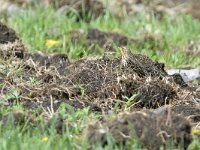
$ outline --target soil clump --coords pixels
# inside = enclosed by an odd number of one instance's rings
[[[154,149],[159,149],[162,145],[165,149],[171,147],[170,143],[173,141],[174,145],[173,149],[179,146],[186,150],[191,140],[191,134],[190,136],[191,127],[188,121],[184,118],[167,111],[154,115],[154,113],[148,111],[146,112],[141,112],[125,113],[118,115],[115,119],[111,120],[104,121],[103,123],[97,123],[93,125],[89,126],[88,131],[89,139],[92,146],[96,141],[100,142],[105,147],[108,143],[108,137],[110,134],[113,138],[115,143],[118,144],[126,145],[128,141],[135,141],[139,140],[140,145],[141,143],[141,148]]]

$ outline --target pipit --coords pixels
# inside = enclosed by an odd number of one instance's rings
[[[164,64],[152,61],[150,58],[145,55],[139,54],[135,54],[131,53],[131,51],[125,47],[121,47],[120,49],[121,55],[121,64],[123,68],[129,71],[133,71],[139,75],[141,77],[145,76],[149,76],[164,77],[168,75],[164,69]]]
[[[121,55],[122,59],[121,57],[122,64],[125,68],[128,64],[130,58],[131,59],[132,52],[131,54],[130,50],[125,47],[121,47],[120,49]]]
[[[121,57],[121,60],[122,66],[126,68],[129,68],[137,73],[142,76],[146,75],[147,74],[148,74],[144,68],[140,61],[140,58],[133,54],[129,49],[125,47],[121,47],[120,50],[122,59]]]

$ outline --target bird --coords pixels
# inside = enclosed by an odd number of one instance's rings
[[[132,53],[131,50],[123,46],[124,47],[120,47],[121,59],[121,65],[125,68],[130,69],[128,70],[132,70],[140,76],[144,76],[148,74],[148,73],[142,64],[143,59],[142,61],[140,57],[141,56]]]
[[[145,55],[139,54],[133,54],[130,49],[129,49],[125,47],[120,47],[121,59],[121,64],[123,68],[124,69],[129,71],[133,71],[138,74],[137,75],[141,77],[148,76],[156,76],[163,77],[167,76],[167,72],[164,69],[164,64],[152,61],[150,58]]]
[[[120,48],[121,58],[122,65],[125,67],[127,66],[130,58],[128,57],[131,57],[132,53],[131,54],[130,50],[123,46],[123,47]]]

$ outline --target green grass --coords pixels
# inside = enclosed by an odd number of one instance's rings
[[[88,123],[92,123],[92,121],[96,121],[99,119],[99,115],[89,112],[89,109],[87,108],[80,110],[75,111],[69,106],[62,105],[60,109],[55,113],[52,119],[50,128],[46,126],[48,125],[42,120],[40,116],[37,116],[37,111],[35,111],[34,117],[36,117],[39,124],[28,124],[14,125],[11,118],[6,124],[0,124],[0,150],[24,150],[28,149],[33,150],[35,149],[40,150],[53,150],[58,149],[69,150],[87,150],[91,146],[96,150],[122,150],[125,148],[121,145],[118,146],[114,144],[113,139],[109,134],[107,138],[108,143],[106,147],[102,147],[98,142],[96,145],[89,145],[88,139],[81,133],[86,133],[86,128],[87,130]],[[66,122],[62,133],[58,135],[55,129],[55,121],[58,116],[65,118]],[[126,144],[126,148],[132,150],[132,149],[137,150],[141,149],[139,142],[136,137],[131,139],[133,140],[129,140]],[[199,139],[195,139],[190,145],[188,149],[191,150],[195,150],[199,149]],[[22,110],[21,106],[15,106],[14,108],[10,108],[2,110],[1,111],[2,114],[6,114],[6,112],[10,112],[12,110]],[[174,148],[170,148],[167,150],[171,150]],[[44,140],[45,137],[48,140]],[[134,135],[134,130],[133,133]]]
[[[56,134],[55,125],[54,121],[51,121],[51,127],[47,127],[46,123],[45,123],[41,120],[37,127],[29,125],[25,126],[20,125],[14,126],[11,119],[8,123],[9,124],[5,126],[5,124],[0,126],[0,139],[1,143],[0,148],[1,150],[5,149],[6,150],[10,149],[14,150],[31,149],[42,149],[40,150],[49,149],[78,149],[76,148],[81,147],[86,150],[87,144],[83,139],[81,143],[79,137],[81,132],[85,127],[88,120],[94,117],[93,114],[90,114],[87,108],[83,110],[80,110],[76,112],[71,109],[73,108],[67,107],[68,108],[63,107],[55,114],[55,118],[52,118],[55,120],[56,116],[61,116],[65,118],[69,123],[67,123],[65,132],[62,133],[64,134]],[[43,138],[48,138],[48,140],[44,142]],[[41,117],[37,117],[38,120]]]
[[[76,150],[78,149],[83,150],[87,150],[91,145],[89,145],[87,138],[81,135],[82,133],[86,132],[87,127],[88,123],[92,123],[91,120],[97,120],[99,117],[99,115],[96,115],[90,112],[88,108],[81,110],[76,111],[69,106],[62,105],[58,111],[54,115],[51,122],[51,126],[47,128],[47,125],[40,117],[36,117],[37,111],[35,112],[35,116],[38,120],[39,124],[37,126],[29,124],[19,125],[14,125],[11,118],[6,124],[0,124],[0,142],[1,140],[0,149],[3,150],[20,150],[31,149],[29,150],[36,149],[40,150],[59,149],[69,150],[73,149]],[[113,140],[111,136],[108,136],[108,145],[103,148],[100,144],[92,145],[95,149],[101,150],[104,149],[109,150],[112,149],[121,150],[125,149],[121,146],[117,146],[113,144]],[[57,134],[55,127],[55,121],[58,116],[64,118],[67,122],[65,123],[66,125],[63,130],[62,134]],[[139,143],[134,140],[127,143],[129,148],[139,149]],[[11,109],[7,109],[5,110],[1,110],[1,113],[5,114],[11,111]],[[14,110],[23,109],[20,107],[15,107]],[[45,137],[49,140],[44,140]]]
[[[168,16],[159,19],[154,16],[148,18],[143,14],[125,21],[121,21],[121,22],[113,17],[108,13],[88,23],[83,20],[78,22],[76,21],[76,17],[72,15],[71,16],[59,15],[51,8],[41,8],[39,7],[33,11],[31,7],[23,14],[19,14],[14,18],[10,18],[7,23],[15,29],[21,39],[32,52],[40,51],[47,52],[59,52],[66,53],[73,59],[77,59],[83,57],[97,55],[101,55],[104,50],[97,46],[93,47],[86,47],[84,37],[81,42],[71,42],[69,32],[76,29],[83,29],[86,33],[88,28],[97,28],[103,31],[111,31],[120,33],[141,40],[141,44],[131,43],[127,46],[134,52],[146,54],[152,59],[166,63],[166,66],[171,67],[179,67],[188,65],[194,67],[200,66],[200,58],[188,56],[183,50],[189,41],[198,39],[200,31],[200,22],[189,16],[181,16],[174,20]],[[71,108],[65,107],[59,110],[54,116],[62,115],[67,121],[66,130],[61,135],[55,134],[54,124],[52,124],[52,128],[49,129],[45,128],[45,123],[41,121],[38,128],[30,126],[26,126],[24,127],[20,125],[14,126],[10,124],[7,126],[0,125],[0,150],[7,150],[36,149],[40,150],[53,149],[87,149],[89,145],[87,141],[81,134],[87,127],[88,123],[92,120],[96,120],[100,117],[86,109],[75,111]],[[156,32],[159,33],[159,39],[151,41],[144,42],[144,39],[142,35],[143,30],[148,27],[152,27],[152,34]],[[59,46],[52,48],[47,48],[45,45],[47,39],[59,40],[61,42]],[[0,115],[5,114],[13,110],[24,109],[20,107],[8,107],[6,108],[1,108]],[[134,141],[128,145],[130,149],[139,149],[139,144]],[[190,146],[191,149],[199,149],[199,143],[196,139]],[[114,149],[111,141],[105,149]],[[55,30],[60,34],[49,34],[49,30]],[[42,139],[47,136],[48,141],[44,142]],[[99,145],[95,149],[103,149]],[[36,118],[40,118],[35,111]],[[115,147],[115,149],[124,149],[119,147]],[[173,51],[178,48],[178,51]]]
[[[198,38],[200,31],[200,22],[195,20],[189,16],[181,16],[175,19],[173,19],[168,16],[166,16],[161,19],[159,19],[153,16],[149,19],[143,14],[125,21],[121,21],[121,22],[113,17],[108,13],[90,22],[81,21],[77,22],[75,16],[58,15],[54,9],[48,8],[42,8],[38,7],[34,12],[31,8],[23,14],[9,20],[8,24],[16,30],[19,35],[29,48],[33,51],[56,52],[60,52],[67,53],[71,58],[76,59],[87,56],[94,55],[99,55],[104,51],[97,46],[95,47],[89,47],[85,46],[85,39],[83,38],[79,43],[71,41],[69,32],[78,29],[82,29],[87,33],[87,28],[97,28],[103,31],[111,31],[120,33],[128,36],[135,39],[141,39],[141,44],[130,43],[129,47],[132,51],[141,53],[146,54],[155,60],[165,62],[167,66],[172,67],[180,67],[185,65],[198,66],[200,63],[200,59],[193,57],[188,57],[183,50],[188,43],[192,40],[196,40]],[[156,37],[157,32],[159,37],[157,40],[151,40],[144,42],[144,40],[142,32],[144,32],[145,28],[151,28],[152,35]],[[57,47],[48,49],[45,45],[47,39],[59,40],[62,43]],[[55,33],[49,34],[50,31]],[[176,48],[177,52],[174,52]]]

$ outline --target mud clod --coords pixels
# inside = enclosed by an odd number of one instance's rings
[[[107,41],[113,41],[113,43],[117,44],[119,46],[126,46],[130,40],[127,36],[119,34],[120,33],[108,32],[104,32],[97,29],[88,29],[88,33],[87,37],[88,41],[93,42],[91,43],[96,43],[100,45],[102,48]]]
[[[19,40],[19,39],[16,34],[15,31],[9,28],[4,24],[1,22],[0,23],[0,43],[3,44],[10,42],[14,42],[15,40]]]
[[[41,53],[37,53],[33,54],[30,54],[26,59],[28,65],[25,66],[28,68],[33,68],[37,70],[37,68],[45,68],[53,71],[54,69],[54,72],[59,72],[56,74],[62,75],[66,74],[67,69],[66,69],[67,67],[70,63],[68,56],[65,54],[53,54],[49,55]],[[52,78],[48,74],[47,77],[47,81],[49,77]]]
[[[172,114],[169,112],[162,113],[155,116],[152,112],[145,112],[123,113],[113,120],[102,122],[104,123],[97,123],[93,125],[89,126],[88,131],[89,139],[92,145],[97,141],[101,141],[102,147],[108,144],[107,138],[108,134],[111,134],[116,144],[123,144],[126,148],[126,143],[129,141],[138,140],[142,147],[142,148],[153,149],[159,149],[162,145],[164,148],[168,148],[172,145],[168,144],[172,141],[174,142],[174,148],[180,146],[185,150],[191,142],[191,137],[190,133],[191,131],[191,127],[188,121],[184,118],[180,116]]]
[[[14,30],[11,29],[4,24],[0,22],[0,58],[4,59],[8,59],[12,57],[16,57],[22,59],[25,57],[26,49],[20,40],[17,36]]]
[[[0,56],[1,58],[6,60],[10,58],[15,57],[21,59],[23,59],[25,57],[26,53],[26,49],[22,43],[21,41],[17,40],[12,43],[8,42],[10,43],[4,44],[0,44]]]
[[[177,74],[172,75],[172,78],[175,83],[181,87],[184,88],[188,87],[188,84],[184,82],[184,81],[181,75],[176,73]]]
[[[200,108],[195,104],[191,104],[187,102],[185,103],[183,103],[175,105],[171,108],[174,113],[179,114],[183,116],[189,120],[190,120],[193,125],[197,125],[199,123],[200,119]]]
[[[30,58],[34,61],[32,62],[36,62],[36,64],[38,64],[40,66],[45,66],[49,67],[50,65],[57,66],[57,64],[59,65],[65,63],[65,62],[69,64],[70,62],[68,56],[65,54],[53,54],[49,55],[41,53],[34,53],[36,54],[32,54],[28,57]]]

